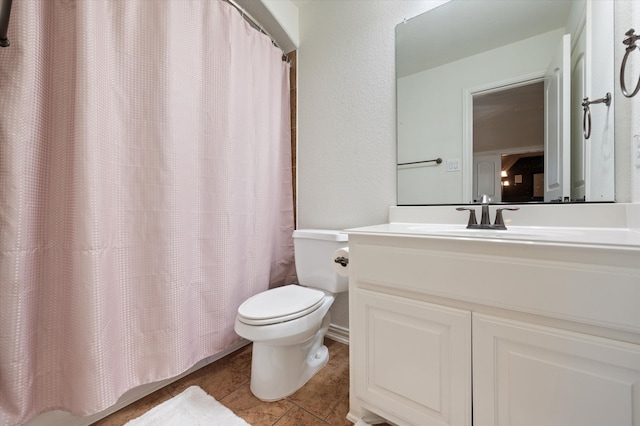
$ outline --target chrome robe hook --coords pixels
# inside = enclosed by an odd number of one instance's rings
[[[607,92],[605,97],[591,101],[590,101],[588,97],[583,99],[582,105],[583,109],[583,134],[585,139],[589,139],[591,135],[591,121],[590,104],[596,104],[603,103],[607,106],[610,106],[611,102],[611,93]]]
[[[625,80],[625,72],[628,58],[631,52],[637,48],[636,42],[640,39],[640,35],[636,35],[634,29],[630,29],[624,34],[628,37],[623,40],[623,44],[627,46],[622,62],[620,72],[620,79],[621,89],[624,96],[630,98],[636,95],[640,89],[640,76],[635,88],[632,93],[629,93],[626,87]]]

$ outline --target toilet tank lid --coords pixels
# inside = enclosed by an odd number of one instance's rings
[[[309,229],[300,229],[298,230],[294,230],[293,234],[293,238],[298,238],[320,240],[335,241],[340,242],[344,242],[348,241],[348,234],[338,230]]]

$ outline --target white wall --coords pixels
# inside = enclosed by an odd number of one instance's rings
[[[262,28],[274,39],[279,47],[286,53],[296,50],[299,44],[299,11],[295,4],[288,0],[230,0],[242,9],[244,13],[251,17],[252,20],[257,21]]]
[[[318,228],[341,229],[387,222],[389,205],[396,205],[395,50],[395,26],[405,18],[410,18],[444,2],[440,1],[371,0],[323,1],[312,0],[299,9],[300,44],[298,54],[298,228]],[[332,324],[348,328],[348,295],[339,295],[332,309]]]
[[[395,26],[405,18],[410,18],[443,2],[390,0],[386,1],[356,0],[342,1],[312,0],[300,8],[300,44],[298,55],[298,222],[299,228],[312,227],[343,228],[380,223],[387,219],[388,206],[396,203],[395,160],[396,156],[395,101]]]
[[[614,37],[615,43],[615,74],[616,78],[615,91],[615,148],[616,200],[622,202],[629,202],[640,203],[640,168],[633,166],[633,157],[637,155],[632,142],[635,135],[640,135],[640,94],[630,99],[623,96],[620,90],[619,76],[620,66],[625,52],[622,42],[625,32],[631,28],[635,28],[637,35],[640,18],[640,3],[636,0],[615,0],[615,17],[616,21]],[[627,70],[626,86],[628,90],[633,90],[640,73],[640,54],[637,50],[632,53]]]

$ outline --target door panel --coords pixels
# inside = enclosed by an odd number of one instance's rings
[[[473,182],[474,190],[473,195],[474,201],[479,201],[484,193],[489,196],[492,202],[501,202],[501,196],[500,174],[501,166],[501,155],[474,156],[474,175]]]
[[[473,320],[474,426],[600,426],[605,425],[628,426],[640,426],[640,346],[567,331],[474,313]]]
[[[354,351],[355,392],[358,398],[380,408],[379,414],[397,423],[427,426],[471,426],[471,312],[358,289],[355,299],[355,329],[365,331],[353,334],[352,344],[361,350]]]

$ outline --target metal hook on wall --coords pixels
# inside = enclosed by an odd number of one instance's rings
[[[623,44],[627,46],[625,54],[622,61],[620,72],[620,79],[621,89],[624,96],[630,98],[636,95],[640,89],[640,76],[635,88],[632,93],[629,93],[626,87],[625,80],[625,72],[628,58],[631,52],[637,48],[636,42],[640,39],[640,35],[636,35],[634,29],[630,29],[624,34],[628,37],[623,40]]]
[[[584,98],[582,103],[583,109],[583,134],[585,139],[589,139],[591,135],[591,120],[590,105],[603,103],[607,106],[610,106],[611,102],[611,93],[607,92],[605,97],[591,101],[589,101],[589,98]]]

